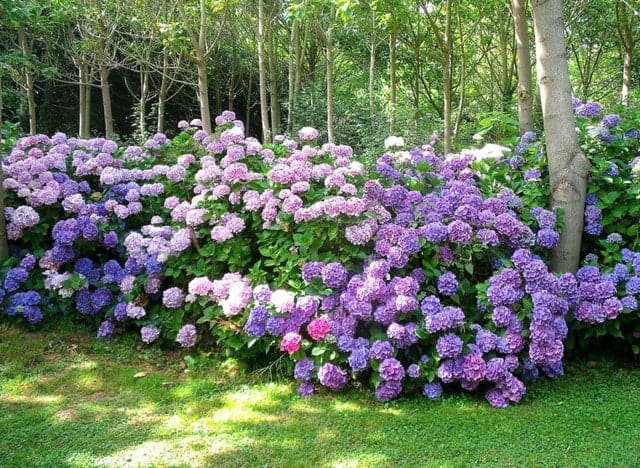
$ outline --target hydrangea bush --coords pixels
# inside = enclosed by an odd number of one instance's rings
[[[95,320],[100,338],[135,329],[145,344],[173,341],[185,348],[209,343],[238,358],[288,356],[302,396],[324,387],[334,392],[355,381],[368,382],[380,401],[388,401],[405,391],[438,399],[445,387],[483,392],[492,406],[503,407],[522,398],[526,383],[542,375],[561,376],[568,316],[597,324],[624,314],[639,290],[619,297],[620,282],[595,267],[575,275],[551,275],[544,260],[559,239],[560,214],[543,207],[546,200],[545,177],[543,146],[533,134],[525,134],[511,155],[489,160],[473,151],[443,157],[430,144],[404,152],[400,140],[366,169],[348,146],[317,143],[318,131],[303,127],[295,139],[280,136],[269,146],[245,135],[243,125],[229,110],[216,118],[216,130],[210,135],[200,129],[201,121],[179,122],[183,133],[172,141],[159,133],[141,146],[120,147],[105,139],[80,140],[63,135],[23,137],[4,161],[7,227],[13,255],[4,266],[1,294],[6,314],[34,323],[67,310]],[[630,283],[635,257],[628,253],[626,266]]]

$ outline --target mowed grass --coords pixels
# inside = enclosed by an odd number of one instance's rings
[[[291,382],[263,383],[242,374],[232,365],[204,365],[204,360],[192,354],[199,366],[188,372],[183,363],[187,351],[167,352],[141,346],[134,338],[105,341],[94,339],[82,328],[33,332],[0,323],[0,467],[158,466],[271,467],[554,466],[640,466],[640,369],[602,361],[574,362],[568,366],[567,376],[555,381],[542,380],[531,387],[522,402],[505,410],[492,409],[480,395],[453,394],[433,403],[416,395],[385,404],[377,403],[370,392],[354,390],[336,395],[323,392],[309,399],[299,399]]]

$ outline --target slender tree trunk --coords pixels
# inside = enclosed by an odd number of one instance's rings
[[[252,99],[251,98],[253,90],[252,91],[253,81],[253,67],[249,67],[249,74],[247,88],[247,96],[245,108],[245,118],[244,120],[246,129],[251,129],[250,125],[251,103]]]
[[[203,128],[207,133],[211,133],[212,127],[209,99],[208,86],[207,61],[206,52],[206,37],[207,25],[206,21],[207,17],[206,4],[206,0],[200,0],[200,22],[198,38],[198,44],[195,51],[198,79],[198,97],[200,109],[200,117],[203,124]]]
[[[299,21],[294,20],[291,31],[289,47],[289,54],[288,87],[288,102],[287,125],[287,132],[290,133],[293,131],[293,115],[296,110],[295,105],[296,96],[295,89],[295,82],[297,70],[299,46],[299,34],[300,26]]]
[[[396,118],[397,92],[396,67],[397,33],[395,25],[394,25],[389,38],[389,80],[390,84],[389,115],[389,131],[390,135],[394,135],[396,131]]]
[[[5,208],[5,191],[3,185],[3,180],[4,180],[2,167],[0,165],[0,263],[8,257],[8,240],[6,231]],[[2,72],[0,69],[0,131],[3,126],[3,108],[2,85]],[[2,143],[2,135],[0,132],[0,143]]]
[[[197,68],[198,76],[198,98],[200,109],[200,117],[203,124],[203,128],[207,133],[211,133],[212,128],[209,102],[208,85],[207,64],[203,55],[198,58]]]
[[[141,83],[139,112],[139,123],[141,138],[145,140],[147,131],[146,126],[146,106],[148,95],[148,88],[149,72],[145,70],[146,71],[140,71],[140,79]]]
[[[0,70],[0,132],[1,130],[3,126],[3,103],[2,82],[2,71]],[[2,136],[1,131],[0,133],[0,144],[2,140]]]
[[[446,155],[452,152],[452,96],[453,88],[452,84],[453,52],[451,32],[451,8],[452,10],[451,0],[446,0],[445,32],[444,37],[442,66],[443,68],[444,103],[443,107],[444,125],[444,151]]]
[[[377,17],[375,9],[371,6],[371,31],[369,65],[369,84],[368,88],[369,98],[369,103],[370,125],[372,133],[374,132],[376,115],[375,117],[375,69],[376,59],[377,37]]]
[[[8,239],[6,230],[5,209],[5,190],[3,186],[4,176],[2,168],[0,168],[0,263],[4,260],[9,257],[8,244]]]
[[[634,17],[634,13],[629,11],[626,1],[618,1],[616,7],[616,13],[618,28],[618,33],[621,41],[623,60],[622,78],[621,99],[621,104],[625,106],[629,104],[629,98],[631,87],[631,83],[633,56],[633,50],[638,40],[634,41],[632,29]]]
[[[85,115],[87,107],[86,101],[87,97],[86,89],[87,85],[87,68],[88,68],[85,64],[81,64],[78,68],[79,81],[78,85],[79,105],[78,128],[78,133],[81,138],[86,138],[88,132],[85,127],[86,122]]]
[[[106,138],[112,138],[114,134],[111,99],[110,96],[110,90],[109,77],[110,71],[108,67],[102,64],[99,68],[100,84],[104,116],[104,129]]]
[[[269,27],[267,32],[268,46],[268,61],[269,83],[270,106],[271,116],[271,123],[273,134],[280,134],[280,123],[281,119],[280,114],[280,105],[278,87],[277,54],[275,40],[273,31],[274,27]],[[273,21],[273,16],[270,14],[270,22]]]
[[[332,25],[329,25],[329,27],[325,37],[326,49],[326,103],[327,121],[328,143],[334,143],[334,105],[333,82],[333,42]],[[335,17],[335,5],[332,5],[331,12],[331,18]]]
[[[169,61],[167,49],[163,49],[163,59],[161,81],[158,93],[158,109],[157,126],[156,128],[158,133],[164,133],[165,129],[165,123],[166,103],[168,94],[169,84],[168,71],[169,73]]]
[[[28,108],[29,130],[31,134],[37,134],[37,112],[34,88],[35,88],[33,72],[31,70],[30,65],[24,65],[24,74],[23,76],[25,81],[22,85],[25,90]],[[21,25],[18,31],[18,36],[22,53],[25,59],[29,59],[32,52],[32,47],[27,37],[25,25]]]
[[[519,130],[521,135],[528,131],[533,131],[533,109],[532,86],[531,61],[526,13],[525,0],[511,0],[511,13],[513,17],[516,43],[517,58],[518,94]]]
[[[564,32],[562,0],[534,0],[532,4],[535,35],[538,83],[542,108],[550,178],[551,206],[562,209],[563,227],[559,243],[552,252],[552,269],[557,272],[575,272],[579,264],[589,162],[582,152],[577,139],[571,97]]]
[[[91,123],[92,101],[92,85],[91,83],[92,79],[91,70],[87,64],[87,80],[86,85],[84,90],[85,96],[84,124],[85,138],[89,137],[91,133]]]
[[[465,45],[465,41],[463,32],[460,3],[460,0],[457,0],[456,10],[457,24],[459,32],[460,68],[459,100],[458,105],[453,133],[453,139],[457,144],[459,136],[460,128],[466,102],[465,103],[466,85],[466,57],[464,45]]]
[[[264,5],[264,0],[258,0],[258,32],[257,36],[258,46],[259,89],[262,131],[263,135],[263,142],[268,143],[272,143],[272,134],[269,122],[266,82],[265,51],[265,28]]]

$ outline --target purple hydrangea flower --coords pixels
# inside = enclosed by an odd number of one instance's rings
[[[442,386],[438,381],[433,383],[428,383],[424,384],[422,391],[423,395],[430,400],[435,400],[441,397],[443,390]]]
[[[192,347],[196,344],[197,334],[196,327],[191,324],[187,324],[182,327],[178,332],[176,340],[182,347],[187,348]]]
[[[386,381],[400,381],[404,378],[405,374],[405,370],[401,363],[397,359],[393,358],[387,358],[381,362],[378,370],[381,378]]]
[[[462,353],[463,343],[462,339],[458,335],[451,333],[449,333],[438,338],[436,345],[436,349],[439,355],[444,358],[452,358],[457,356]]]
[[[141,339],[144,343],[149,344],[158,339],[160,335],[160,331],[154,326],[144,326],[140,329]]]
[[[389,401],[396,397],[401,393],[402,389],[402,385],[400,381],[387,381],[383,380],[378,386],[375,391],[375,395],[378,401],[384,402]]]
[[[455,294],[457,290],[458,286],[458,282],[456,277],[454,273],[447,271],[441,275],[438,279],[437,284],[438,291],[442,294],[446,296],[451,296]]]
[[[331,363],[326,363],[320,367],[318,371],[318,379],[322,385],[334,391],[338,391],[346,385],[347,381],[347,373],[342,369],[336,365]]]

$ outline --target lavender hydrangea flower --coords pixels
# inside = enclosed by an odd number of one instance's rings
[[[163,305],[168,308],[173,309],[177,309],[183,304],[185,296],[181,289],[177,287],[171,287],[173,288],[166,289],[163,293],[162,299]]]
[[[177,335],[176,340],[182,347],[187,348],[192,347],[196,344],[197,334],[196,327],[191,324],[186,324],[179,330]]]
[[[149,344],[153,342],[158,339],[160,335],[160,331],[154,326],[143,326],[140,330],[141,339],[144,343]]]

